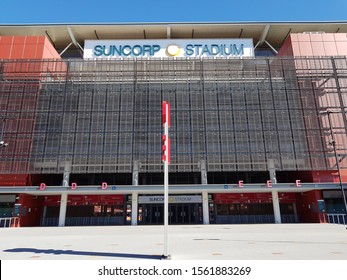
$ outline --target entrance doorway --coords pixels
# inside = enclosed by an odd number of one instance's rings
[[[172,224],[197,224],[202,223],[202,208],[201,204],[170,204],[169,207],[169,223]]]
[[[163,224],[164,222],[164,205],[162,204],[144,204],[139,206],[139,222],[142,224],[149,224],[153,225],[158,224]]]
[[[169,224],[198,224],[203,222],[202,214],[202,205],[199,203],[174,203],[169,205]],[[164,222],[164,204],[139,204],[139,224],[146,224],[150,225],[163,224]]]

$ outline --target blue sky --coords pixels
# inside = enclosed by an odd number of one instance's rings
[[[0,0],[0,24],[43,23],[108,23],[131,22],[224,22],[247,21],[347,21],[347,0],[300,0],[287,1],[261,0],[191,0],[149,0],[145,1],[135,0],[108,0],[104,1],[86,0],[61,0],[57,1],[27,0]]]

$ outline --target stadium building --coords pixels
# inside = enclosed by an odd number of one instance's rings
[[[0,226],[154,225],[163,223],[164,209],[163,198],[162,127],[161,105],[164,100],[171,105],[171,162],[169,168],[169,224],[346,222],[344,183],[347,179],[347,22],[280,22],[276,23],[195,23],[0,25]]]

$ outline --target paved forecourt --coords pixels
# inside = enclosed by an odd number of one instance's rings
[[[275,259],[298,260],[347,260],[347,231],[345,226],[328,224],[272,224],[250,225],[227,225],[177,225],[169,226],[169,253],[173,260],[263,260]],[[42,260],[46,259],[57,260],[100,260],[159,259],[164,252],[164,226],[102,226],[98,227],[45,227],[23,228],[0,228],[0,260],[26,260],[33,259]]]

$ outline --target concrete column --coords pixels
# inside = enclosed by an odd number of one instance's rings
[[[67,207],[67,200],[68,194],[66,193],[62,193],[61,195],[60,204],[60,208],[59,217],[58,226],[65,226],[66,213]],[[62,186],[67,188],[69,187],[69,183],[71,170],[71,162],[66,162],[64,166],[64,170],[63,177]]]
[[[277,184],[277,179],[276,175],[275,164],[274,159],[268,159],[267,166],[268,164],[268,168],[270,179],[272,184]]]
[[[206,185],[208,184],[207,177],[206,162],[205,160],[201,160],[200,163],[201,179],[201,184]]]
[[[132,204],[131,221],[131,225],[137,225],[138,215],[138,194],[137,192],[133,192],[132,195]],[[133,164],[132,184],[134,186],[138,186],[139,184],[139,161],[134,161]]]
[[[60,208],[59,217],[58,226],[65,226],[65,222],[67,206],[67,200],[68,194],[66,193],[62,193],[61,195],[60,204]]]
[[[204,191],[202,193],[202,198],[203,216],[203,223],[205,224],[209,224],[209,211],[208,196],[208,192]],[[203,185],[207,185],[208,183],[207,177],[206,162],[205,160],[201,160],[200,162],[201,180],[201,184]]]
[[[137,226],[138,212],[138,193],[134,193],[136,192],[132,193],[132,210],[131,214],[132,212],[131,219],[131,225],[135,226],[136,224]]]
[[[209,224],[209,206],[208,197],[208,193],[209,192],[206,191],[202,192],[202,198],[203,214],[203,224]]]
[[[140,184],[138,184],[139,168],[139,161],[134,161],[133,164],[133,169],[132,184],[133,186],[137,186]]]
[[[66,162],[64,168],[63,180],[62,185],[67,188],[69,185],[70,176],[71,172],[71,162]]]
[[[280,203],[279,205],[279,202],[278,191],[274,190],[272,192],[272,198],[274,214],[275,222],[276,224],[280,224],[281,222]]]

